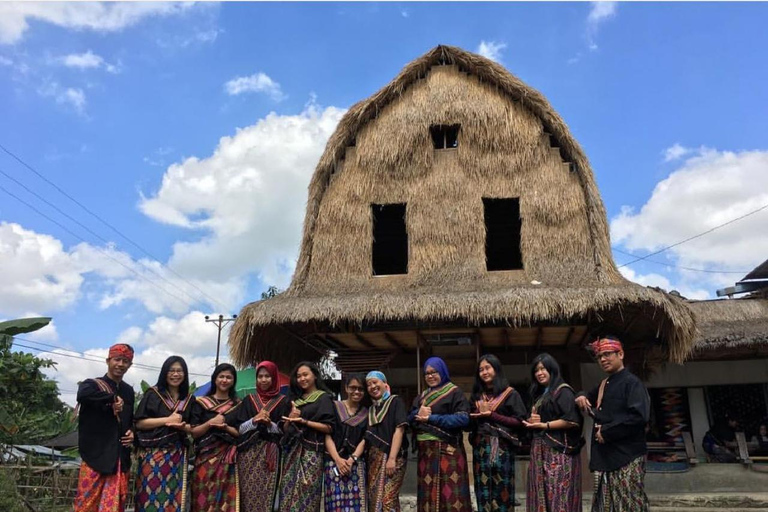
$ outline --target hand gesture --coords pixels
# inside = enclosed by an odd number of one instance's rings
[[[124,404],[124,400],[119,396],[116,396],[114,401],[112,405],[114,415],[117,416],[122,412]]]
[[[286,422],[291,423],[306,424],[306,421],[302,418],[300,416],[296,417],[291,416],[285,417],[287,416],[283,416],[282,419]]]
[[[605,439],[604,439],[601,431],[602,425],[595,425],[596,428],[595,433],[595,437],[596,441],[600,444],[605,444]]]
[[[183,420],[182,415],[176,412],[177,413],[173,413],[167,417],[167,420],[166,425],[173,425],[183,423]]]
[[[532,424],[539,423],[541,423],[541,418],[539,414],[538,414],[535,405],[533,408],[532,406],[531,414],[528,420],[527,421]]]
[[[342,476],[346,476],[350,474],[351,466],[350,459],[343,459],[339,457],[339,458],[336,462],[337,467],[339,472]]]
[[[585,395],[581,395],[576,398],[575,401],[576,404],[580,409],[583,413],[589,413],[592,405]]]
[[[289,418],[296,418],[300,417],[300,411],[296,406],[294,402],[292,401],[291,403],[292,407],[291,411],[289,414]]]
[[[428,417],[432,414],[431,410],[431,407],[425,406],[422,405],[419,410],[415,418],[418,421],[425,422],[430,418]]]
[[[214,427],[221,428],[226,427],[225,419],[223,415],[219,414],[218,414],[208,421],[209,424]]]
[[[253,418],[253,423],[264,423],[269,424],[271,421],[269,414],[266,409],[261,409]]]
[[[124,435],[120,438],[120,443],[125,447],[129,447],[133,444],[134,438],[134,434],[132,430],[127,430]]]
[[[522,422],[525,427],[531,429],[542,429],[542,430],[547,428],[546,424],[539,421],[534,422],[532,421],[527,421],[525,420]]]
[[[389,457],[385,465],[385,469],[387,477],[393,477],[396,470],[396,461]]]

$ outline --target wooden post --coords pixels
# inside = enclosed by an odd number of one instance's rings
[[[417,351],[416,356],[417,368],[417,395],[421,395],[421,341],[420,336],[417,335]]]

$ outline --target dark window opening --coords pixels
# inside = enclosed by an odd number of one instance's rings
[[[406,204],[372,204],[373,231],[372,260],[373,275],[384,275],[407,274],[408,258],[408,239],[405,220]]]
[[[483,198],[485,226],[486,230],[486,265],[488,271],[523,269],[523,265],[521,249],[521,224],[519,198],[506,198],[502,199],[488,198]]]
[[[430,131],[433,142],[434,149],[449,149],[458,147],[458,137],[460,125],[456,124],[457,125],[434,125],[430,127]]]

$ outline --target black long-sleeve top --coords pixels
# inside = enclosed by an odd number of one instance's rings
[[[350,457],[353,453],[357,446],[363,439],[368,423],[368,408],[362,407],[351,417],[342,401],[334,401],[335,417],[335,422],[331,436],[338,454],[345,459]]]
[[[324,452],[324,442],[325,434],[318,431],[308,426],[295,423],[288,423],[285,427],[285,433],[281,442],[285,445],[290,445],[300,440],[307,449]],[[333,401],[330,394],[326,392],[321,394],[314,402],[309,403],[299,406],[300,417],[309,421],[321,423],[331,426],[333,428],[335,421],[335,415]]]
[[[601,426],[601,433],[606,443],[598,443],[595,438],[596,427],[593,427],[590,467],[591,471],[613,471],[626,465],[634,459],[647,453],[647,447],[645,437],[645,427],[650,417],[650,399],[647,391],[640,379],[624,368],[617,373],[609,376],[606,383],[601,404],[597,406],[599,385],[585,395],[594,407],[594,423]]]
[[[116,383],[106,376],[95,379],[88,379],[80,383],[78,387],[77,399],[79,406],[78,442],[80,455],[85,463],[100,474],[111,475],[117,472],[118,460],[121,460],[120,469],[123,474],[130,469],[130,447],[121,446],[120,439],[126,431],[133,428],[133,415],[135,396],[133,388],[124,382]],[[118,419],[113,412],[113,406],[116,396],[120,396],[125,403]]]
[[[178,412],[182,417],[183,422],[189,423],[192,410],[192,402],[196,399],[191,395],[182,400],[174,400],[167,392],[163,392],[153,386],[149,388],[140,401],[134,414],[134,421],[166,417]],[[135,429],[136,441],[139,446],[147,448],[171,445],[179,442],[185,445],[189,442],[186,433],[182,430],[165,426],[161,426],[148,430]]]
[[[487,417],[471,418],[471,429],[470,442],[475,443],[477,435],[496,437],[505,442],[511,447],[515,447],[519,445],[518,433],[522,426],[522,422],[526,414],[526,408],[519,393],[511,387],[506,389],[498,397],[488,396],[484,397],[492,404],[493,412]],[[476,400],[472,405],[471,413],[480,412]]]
[[[190,425],[194,427],[202,424],[210,420],[219,414],[223,414],[226,425],[236,428],[238,425],[238,418],[237,414],[242,402],[230,399],[223,400],[219,400],[212,396],[203,396],[198,398],[191,404],[192,410],[190,417]],[[237,445],[237,439],[224,429],[216,428],[210,428],[205,434],[195,440],[195,445],[197,450],[210,446],[218,441],[222,441],[228,444]]]
[[[462,442],[463,434],[463,429],[469,425],[470,404],[459,387],[451,384],[452,388],[444,396],[432,402],[430,398],[434,396],[435,390],[427,390],[415,398],[408,416],[408,420],[418,440],[421,435],[436,437],[442,441],[457,446]],[[432,413],[427,422],[416,421],[415,418],[422,404],[430,407]]]
[[[243,451],[248,449],[260,441],[279,443],[282,435],[281,427],[283,422],[282,417],[287,416],[291,410],[291,403],[286,395],[278,395],[264,403],[256,393],[246,396],[238,412],[237,419],[240,435],[238,442],[238,450]],[[272,424],[268,425],[261,423],[254,425],[252,420],[262,408],[267,408]]]
[[[559,420],[564,420],[576,424],[578,428],[548,430],[534,430],[533,434],[534,438],[543,438],[546,444],[560,451],[571,451],[580,450],[583,444],[582,431],[583,419],[575,403],[575,392],[570,386],[564,385],[550,394],[538,398],[534,404],[538,404],[537,411],[541,418],[542,424]]]
[[[373,446],[386,453],[389,454],[394,435],[398,427],[408,427],[408,421],[405,405],[401,398],[396,395],[392,395],[386,400],[382,400],[381,403],[372,405],[369,411],[369,417],[367,429],[365,435],[366,443],[366,447]],[[398,457],[406,457],[409,444],[407,437],[404,432],[400,449],[398,453]]]

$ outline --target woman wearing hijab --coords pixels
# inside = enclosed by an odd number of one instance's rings
[[[151,512],[162,510],[169,512],[180,512],[185,510],[185,493],[187,478],[187,459],[189,422],[192,408],[189,403],[195,400],[189,396],[189,382],[187,366],[183,358],[179,356],[170,356],[163,364],[156,385],[149,388],[144,394],[134,414],[138,452],[138,468],[135,507],[136,512]]]
[[[398,395],[392,395],[385,375],[379,371],[371,371],[366,377],[367,390],[373,402],[368,413],[368,423],[365,439],[367,454],[368,473],[367,477],[369,512],[400,512],[399,494],[404,479],[406,468],[408,443],[405,433],[407,418],[405,405]]]
[[[437,357],[430,357],[425,363],[423,369],[427,387],[414,401],[408,419],[416,434],[418,454],[417,485],[417,511],[422,512],[471,512],[472,508],[470,495],[467,462],[463,442],[463,428],[469,425],[470,405],[459,388],[451,382],[448,370],[443,360]]]
[[[578,512],[582,511],[581,468],[580,451],[584,443],[581,436],[582,428],[582,418],[575,403],[575,394],[573,389],[563,381],[557,361],[545,352],[534,359],[531,368],[531,385],[530,394],[533,404],[530,418],[523,422],[525,426],[533,431],[533,441],[531,446],[527,495],[527,512],[547,512],[551,511]]]
[[[332,435],[325,435],[326,456],[324,468],[325,478],[325,512],[367,512],[367,503],[365,489],[365,464],[363,458],[365,443],[363,438],[367,427],[368,410],[362,403],[365,397],[365,380],[363,374],[352,373],[345,376],[344,385],[347,396],[346,400],[334,401],[336,419]]]
[[[279,374],[277,366],[269,361],[263,361],[256,366],[256,392],[249,395],[244,399],[238,413],[239,433],[237,465],[241,499],[241,512],[271,512],[275,501],[280,467],[280,445],[282,417],[290,413],[291,407],[289,399],[280,393]]]
[[[198,397],[193,406],[191,421],[196,453],[192,481],[191,506],[192,512],[238,512],[239,492],[237,478],[236,458],[238,430],[231,425],[237,424],[237,414],[240,403],[236,396],[235,387],[237,375],[235,368],[231,364],[221,363],[215,369],[211,378],[211,387],[206,396]]]
[[[519,432],[523,427],[522,422],[526,415],[526,408],[519,393],[509,385],[503,373],[501,362],[495,355],[488,354],[481,356],[476,372],[472,396],[472,403],[470,443],[473,447],[473,460],[474,488],[479,512],[506,512],[514,510],[515,492],[515,455],[520,443],[518,438]]]
[[[290,383],[292,406],[290,413],[283,417],[285,433],[281,441],[286,451],[283,472],[279,487],[279,512],[308,512],[321,510],[322,502],[323,465],[325,442],[325,435],[332,434],[335,417],[332,395],[322,380],[318,367],[311,362],[301,362],[293,370]]]

